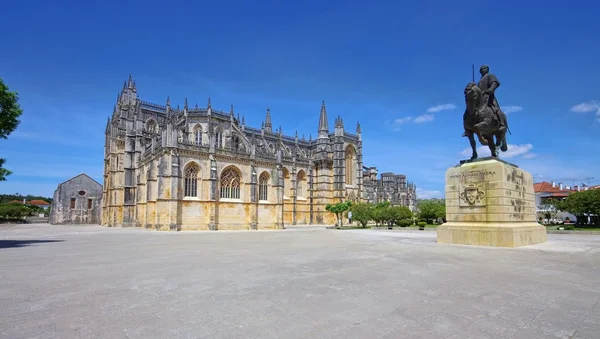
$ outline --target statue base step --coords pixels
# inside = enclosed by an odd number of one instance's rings
[[[501,247],[518,247],[535,244],[542,243],[547,240],[546,227],[533,222],[527,223],[503,223],[495,224],[491,223],[455,222],[449,222],[437,227],[437,243],[451,244],[475,245]]]

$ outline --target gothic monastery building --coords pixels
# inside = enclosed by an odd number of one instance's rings
[[[283,135],[281,128],[273,131],[270,112],[268,108],[263,126],[259,129],[247,126],[231,106],[229,112],[213,109],[210,100],[205,108],[188,107],[187,98],[182,109],[171,107],[169,98],[165,106],[143,101],[138,96],[135,82],[130,77],[119,94],[112,114],[107,123],[105,134],[104,181],[102,203],[102,224],[108,226],[134,226],[162,230],[276,229],[292,224],[334,224],[335,216],[325,210],[325,205],[345,200],[358,201],[372,201],[388,200],[395,204],[414,206],[416,197],[414,185],[397,179],[392,186],[383,189],[384,182],[373,177],[374,167],[368,167],[368,173],[363,173],[361,128],[357,122],[355,133],[346,132],[341,116],[335,119],[334,129],[330,132],[325,102],[321,105],[316,139]]]

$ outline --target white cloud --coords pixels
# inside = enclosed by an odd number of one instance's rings
[[[418,116],[414,119],[414,123],[421,123],[430,122],[434,120],[434,115],[430,114],[424,114],[419,116]]]
[[[412,117],[408,116],[407,117],[399,118],[394,120],[394,124],[398,125],[402,125],[403,124],[411,121],[412,119]]]
[[[456,108],[456,106],[452,104],[443,104],[439,105],[433,106],[427,109],[427,113],[435,113],[446,110],[450,110]]]
[[[587,102],[578,104],[572,107],[571,108],[570,110],[577,113],[585,113],[594,112],[594,110],[597,114],[600,110],[600,102],[594,100]]]
[[[573,112],[580,113],[586,113],[595,112],[595,120],[600,123],[600,102],[595,100],[594,100],[586,102],[582,103],[581,103],[574,106],[569,109]]]
[[[442,192],[438,190],[427,190],[417,187],[416,194],[418,199],[425,199],[438,198],[442,198]]]
[[[523,107],[521,106],[505,106],[500,109],[506,114],[508,114],[518,112],[523,110]]]
[[[534,147],[530,144],[519,145],[509,144],[506,152],[500,152],[500,158],[512,158],[516,157],[520,155],[528,159],[535,157],[538,154],[529,153]],[[479,157],[484,157],[491,156],[488,146],[480,146],[477,151]],[[471,157],[472,152],[471,148],[465,148],[459,155]]]

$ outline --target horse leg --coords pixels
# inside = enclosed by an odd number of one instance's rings
[[[497,158],[498,156],[496,145],[494,143],[494,139],[493,141],[494,136],[492,133],[491,135],[487,135],[486,138],[488,142],[488,146],[490,150],[491,155],[493,158]]]
[[[471,160],[477,159],[478,155],[476,149],[477,145],[475,140],[473,131],[468,130],[470,131],[466,131],[467,136],[469,140],[471,148],[472,148],[472,155]]]
[[[484,137],[479,130],[476,129],[475,132],[476,136],[477,134],[478,139],[482,146],[483,145],[488,145],[488,143],[486,139]]]

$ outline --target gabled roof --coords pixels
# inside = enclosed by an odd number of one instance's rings
[[[102,185],[92,178],[86,174],[85,173],[81,173],[81,174],[75,176],[59,184],[59,186],[60,186],[79,177],[82,176],[84,176],[94,182],[100,186],[102,186]]]
[[[41,206],[47,206],[51,205],[51,204],[43,200],[30,200],[32,201],[28,201],[27,204]]]
[[[576,192],[573,190],[562,189],[558,186],[552,187],[552,184],[544,181],[545,182],[534,183],[534,192],[537,193],[543,193],[547,196],[563,197],[567,197],[570,193]]]

